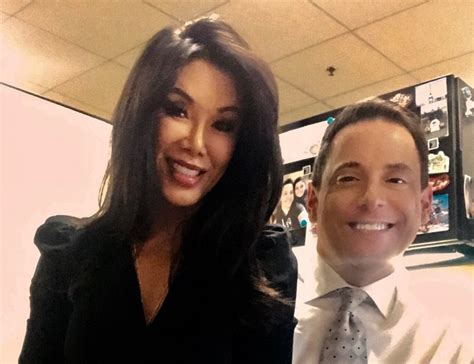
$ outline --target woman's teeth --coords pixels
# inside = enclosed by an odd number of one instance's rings
[[[173,167],[175,171],[184,175],[191,177],[195,177],[199,175],[200,171],[201,170],[191,169],[186,167],[175,162],[174,164],[173,162]]]

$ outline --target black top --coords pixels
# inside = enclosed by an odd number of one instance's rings
[[[293,315],[294,307],[290,307],[270,329],[264,329],[262,325],[245,325],[236,316],[223,287],[213,286],[211,282],[206,290],[201,284],[198,290],[191,274],[177,273],[159,313],[151,324],[146,326],[130,244],[121,244],[105,236],[88,237],[85,229],[77,228],[78,219],[62,216],[49,218],[37,231],[34,241],[42,254],[30,287],[30,300],[31,312],[27,324],[27,331],[19,363],[106,363],[126,362],[131,363],[153,362],[159,363],[290,363],[294,322]],[[266,277],[283,295],[294,302],[296,291],[296,260],[290,249],[286,235],[281,227],[273,226],[264,232],[257,245],[257,258]]]
[[[304,210],[305,212],[305,207],[301,204],[293,200],[293,201],[287,214],[284,213],[281,207],[281,204],[279,204],[276,210],[275,215],[276,223],[284,226],[289,230],[298,229],[304,226],[300,226],[300,222],[298,217]]]

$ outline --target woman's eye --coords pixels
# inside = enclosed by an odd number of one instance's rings
[[[172,117],[185,118],[187,117],[187,112],[185,108],[173,102],[169,101],[165,103],[163,107],[165,114]]]
[[[237,128],[237,121],[233,120],[217,120],[213,125],[214,128],[219,131],[222,132],[231,134],[235,132]]]
[[[357,181],[357,178],[354,176],[339,176],[336,181],[339,183],[346,183],[350,182]]]

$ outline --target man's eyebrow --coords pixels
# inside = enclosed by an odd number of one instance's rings
[[[333,174],[338,172],[339,171],[343,169],[350,168],[356,168],[360,167],[360,163],[355,161],[347,161],[349,162],[345,162],[338,166],[333,172]]]
[[[404,163],[395,163],[391,164],[388,164],[383,168],[389,171],[396,171],[401,172],[405,171],[412,172],[413,170],[411,167]]]

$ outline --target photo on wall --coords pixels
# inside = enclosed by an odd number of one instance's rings
[[[474,119],[474,105],[473,94],[474,92],[472,88],[466,85],[466,86],[462,87],[461,90],[462,99],[461,104],[461,117],[463,116],[466,118]]]
[[[420,109],[415,102],[416,95],[414,87],[408,87],[408,88],[385,94],[381,98],[395,103],[413,112],[418,115],[420,115]]]
[[[433,198],[432,207],[428,223],[423,225],[419,229],[418,234],[435,233],[433,232],[449,231],[449,194],[441,194],[439,195],[434,195]]]
[[[415,98],[416,105],[420,108],[420,112],[421,122],[427,139],[438,138],[449,136],[448,119],[447,80],[447,78],[442,78],[417,86],[415,90],[416,97]]]
[[[271,223],[281,224],[289,231],[292,246],[301,246],[305,245],[306,232],[306,228],[309,223],[308,213],[306,208],[307,190],[307,183],[309,183],[311,174],[303,172],[308,172],[308,167],[292,173],[285,174],[281,198],[271,218]]]

